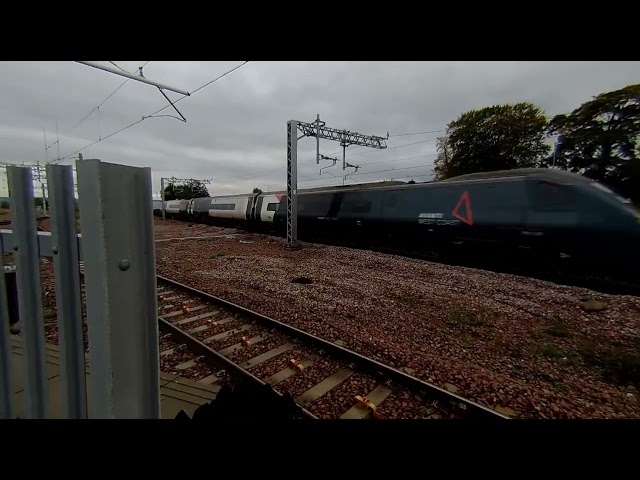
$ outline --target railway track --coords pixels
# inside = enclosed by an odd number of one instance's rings
[[[279,395],[288,391],[300,408],[300,416],[311,418],[359,419],[364,418],[509,418],[502,414],[423,381],[407,373],[393,368],[278,321],[164,277],[158,276],[158,300],[161,337],[161,363],[163,371],[185,375],[206,385],[221,386],[235,379],[270,385]]]
[[[248,381],[260,386],[269,385],[280,397],[286,392],[295,400],[300,418],[353,419],[458,419],[462,418],[509,419],[506,415],[418,379],[407,372],[401,371],[342,347],[339,342],[333,343],[253,311],[162,276],[158,276],[158,318],[160,334],[160,365],[163,372],[188,378],[209,386],[216,394],[224,384],[232,385]],[[84,264],[80,261],[80,273],[84,276]]]

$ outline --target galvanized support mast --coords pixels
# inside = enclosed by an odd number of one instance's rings
[[[297,240],[297,137],[298,121],[292,120],[287,123],[287,243],[285,248],[290,249],[297,249],[301,248]]]
[[[318,164],[321,158],[319,151],[319,138],[340,142],[343,147],[343,170],[347,167],[345,148],[350,145],[356,145],[379,149],[387,148],[386,142],[388,138],[368,135],[326,127],[325,122],[321,122],[318,113],[316,121],[308,123],[292,120],[287,122],[287,242],[284,248],[293,249],[301,248],[297,238],[297,132],[298,128],[303,134],[301,137],[316,137],[316,163]]]

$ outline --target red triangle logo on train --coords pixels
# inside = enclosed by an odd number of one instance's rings
[[[452,215],[465,223],[469,225],[473,225],[473,218],[472,214],[471,203],[469,195],[466,190],[462,195],[458,203],[452,213]],[[465,207],[465,211],[466,215],[464,217],[459,213],[463,203]]]

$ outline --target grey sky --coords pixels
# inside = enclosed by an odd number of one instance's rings
[[[176,105],[188,123],[171,118],[152,118],[82,151],[85,158],[152,168],[154,192],[159,192],[161,176],[213,178],[210,194],[244,193],[257,186],[266,191],[286,188],[286,122],[290,119],[313,121],[318,113],[328,126],[380,136],[440,130],[466,110],[501,103],[532,101],[551,115],[569,111],[597,94],[640,81],[640,62],[251,62]],[[77,123],[120,85],[125,78],[72,62],[0,62],[0,161],[33,163],[44,160],[43,127],[50,145],[54,140],[58,120],[61,156],[66,156],[168,105],[157,88],[131,80],[77,127]],[[357,175],[347,176],[347,183],[396,178],[426,180],[431,176],[437,133],[389,138],[387,151],[349,146],[346,161],[362,166]],[[190,92],[243,62],[233,62],[188,62],[152,61],[143,69],[146,78]],[[298,152],[300,188],[343,183],[340,165],[324,170],[338,176],[320,175],[314,159],[315,139],[301,139]],[[321,140],[322,154],[341,157],[339,143]],[[114,61],[131,73],[145,61]],[[6,176],[1,175],[0,194],[6,195]],[[56,145],[48,150],[49,161],[57,156]],[[167,93],[173,101],[181,97],[177,94]],[[176,114],[170,107],[161,114]]]

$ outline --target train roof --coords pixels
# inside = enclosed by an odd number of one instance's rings
[[[537,176],[559,181],[589,183],[594,181],[579,174],[553,168],[522,168],[516,169],[472,173],[449,178],[444,180],[412,183],[397,181],[390,181],[374,182],[351,185],[341,185],[298,189],[298,195],[340,192],[349,192],[365,190],[386,190],[420,188],[427,186],[434,186],[459,182],[483,180],[495,180],[521,177],[522,178]],[[255,193],[242,193],[244,194],[218,195],[194,198],[198,200],[216,198],[228,198],[248,196],[255,196]],[[263,192],[260,195],[287,195],[287,190]]]
[[[552,179],[570,181],[581,181],[587,183],[593,181],[586,177],[569,171],[550,168],[522,168],[518,169],[502,170],[493,171],[472,173],[449,178],[436,183],[447,183],[459,181],[506,178],[520,177],[541,176]]]
[[[487,172],[481,172],[462,175],[434,182],[424,182],[412,184],[404,183],[394,185],[384,184],[370,184],[366,190],[387,190],[421,188],[459,182],[466,182],[488,180],[499,180],[517,178],[523,178],[535,176],[542,177],[560,182],[570,182],[591,183],[593,180],[578,174],[562,170],[543,168],[520,168],[522,169],[503,170]],[[348,188],[349,186],[338,188],[332,186],[321,190],[299,190],[300,195],[316,193],[330,193],[338,191],[355,191],[361,189],[353,188]]]

